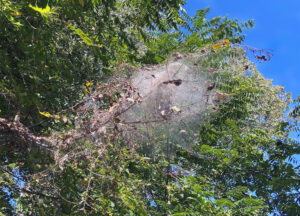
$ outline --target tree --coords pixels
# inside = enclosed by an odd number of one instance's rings
[[[292,120],[284,119],[284,112],[288,107],[291,97],[281,87],[273,86],[270,81],[264,79],[245,55],[244,49],[235,45],[244,39],[242,30],[253,26],[252,20],[242,23],[227,18],[217,17],[210,20],[204,19],[209,9],[199,10],[195,17],[191,18],[181,9],[182,0],[155,1],[130,0],[118,1],[73,0],[33,1],[14,1],[2,0],[1,4],[1,65],[0,122],[1,164],[0,183],[1,187],[0,212],[6,215],[203,215],[260,215],[270,213],[281,215],[299,215],[298,170],[286,161],[299,151],[299,145],[289,138],[289,129],[292,125]],[[203,117],[205,124],[193,122],[196,126],[191,129],[190,147],[174,146],[170,151],[171,142],[165,135],[169,121],[161,118],[164,123],[156,122],[150,139],[142,139],[139,135],[132,140],[127,131],[137,130],[139,134],[150,134],[143,131],[145,122],[125,123],[126,113],[144,100],[130,82],[137,66],[161,63],[176,51],[187,53],[194,52],[201,55],[201,61],[187,55],[176,54],[175,58],[180,59],[196,71],[201,71],[213,85],[209,86],[214,102]],[[298,117],[296,108],[294,112],[293,118]]]

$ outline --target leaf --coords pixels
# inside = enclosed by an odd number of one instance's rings
[[[135,100],[131,98],[130,98],[125,99],[129,102],[130,102],[134,103],[135,101]]]
[[[160,114],[163,118],[163,119],[167,120],[166,114],[165,110],[164,110],[160,112]]]
[[[182,129],[182,130],[179,131],[180,134],[187,134],[187,131]]]
[[[16,16],[21,16],[22,14],[22,13],[18,11],[15,11],[11,12],[11,15]]]
[[[68,120],[67,116],[63,116],[62,119],[65,124],[66,122],[67,124]]]
[[[16,163],[12,163],[7,166],[10,168],[15,168],[16,167]]]
[[[117,103],[113,104],[109,109],[109,113],[110,111],[111,113],[118,104]]]
[[[51,14],[52,14],[56,13],[52,10],[51,9],[48,4],[47,4],[45,8],[41,8],[36,5],[37,6],[31,6],[33,5],[29,4],[29,7],[38,12],[43,16],[47,16]]]
[[[176,106],[174,106],[170,108],[171,112],[177,113],[181,113],[183,111],[181,109]]]
[[[40,114],[46,117],[52,117],[52,115],[48,112],[39,112]]]
[[[173,84],[177,86],[181,85],[182,84],[182,80],[180,79],[176,79],[178,80],[174,80],[164,81],[163,84]]]
[[[120,123],[121,121],[122,120],[118,118],[114,118],[114,123]]]
[[[219,43],[212,45],[212,48],[215,50],[221,49],[222,47],[223,46]]]
[[[84,4],[84,0],[79,0],[79,3],[83,8]]]
[[[230,43],[231,42],[227,39],[222,42],[223,46],[227,47]]]
[[[68,26],[73,32],[79,36],[86,45],[91,46],[95,46],[100,48],[104,46],[101,44],[95,44],[91,38],[90,38],[88,34],[83,32],[80,28],[76,28],[70,23]]]
[[[215,96],[220,99],[224,99],[228,97],[228,94],[224,93],[216,92]]]
[[[93,85],[95,83],[91,82],[86,82],[86,84],[84,84],[88,87]]]

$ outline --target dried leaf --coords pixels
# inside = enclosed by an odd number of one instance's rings
[[[213,84],[208,86],[207,89],[209,91],[215,88],[215,83],[213,83]]]
[[[118,104],[114,104],[110,107],[109,112],[112,112],[114,109]]]
[[[184,58],[183,57],[180,53],[176,52],[171,56],[175,57],[176,60]]]
[[[166,114],[164,109],[163,111],[160,112],[161,116],[166,120],[167,120]]]
[[[185,134],[188,133],[184,130],[180,130],[179,133],[181,134]]]
[[[130,102],[134,103],[135,101],[135,100],[131,98],[130,98],[125,99],[129,102]]]
[[[98,134],[105,134],[106,132],[106,128],[107,127],[104,126],[100,127],[97,131]]]
[[[182,84],[182,80],[180,79],[176,79],[178,80],[174,80],[164,81],[163,84],[173,84],[177,86],[181,85]]]
[[[65,116],[63,116],[62,119],[64,123],[67,123],[68,122],[68,118]]]
[[[224,93],[216,92],[215,96],[220,99],[224,99],[224,98],[228,97],[228,94]]]
[[[114,118],[114,123],[120,123],[122,121],[118,118]]]
[[[181,109],[175,106],[174,106],[170,108],[171,112],[177,113],[181,113],[183,111]]]

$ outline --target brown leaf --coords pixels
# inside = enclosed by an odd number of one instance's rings
[[[255,55],[255,59],[256,58],[260,60],[267,61],[270,59],[265,56],[266,55],[258,56],[260,55]]]
[[[112,119],[114,120],[114,123],[120,123],[122,121],[120,119],[116,117],[117,118]]]
[[[177,113],[181,113],[183,111],[181,109],[175,106],[174,106],[170,108],[171,112]]]
[[[167,120],[166,114],[164,109],[163,111],[160,112],[160,114],[163,118],[163,119]]]
[[[135,101],[135,100],[131,98],[130,98],[125,99],[129,102],[130,102],[134,103]]]
[[[178,80],[174,80],[164,81],[163,84],[173,84],[177,86],[181,85],[182,84],[182,80],[180,79],[176,79]]]
[[[179,131],[180,134],[187,134],[187,132],[186,131],[182,129],[182,130]]]
[[[243,68],[245,70],[247,70],[249,67],[249,65],[244,65]]]
[[[216,95],[215,96],[220,99],[224,99],[224,98],[228,97],[228,94],[224,93],[216,92]]]
[[[213,73],[214,72],[217,70],[214,68],[209,68],[209,70],[208,68],[209,72]]]
[[[183,57],[180,53],[176,52],[171,56],[175,57],[176,60],[184,58]]]
[[[209,91],[215,88],[215,83],[213,83],[213,84],[208,86],[207,89]]]

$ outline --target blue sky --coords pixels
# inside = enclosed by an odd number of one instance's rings
[[[211,10],[208,16],[210,18],[217,16],[224,16],[228,15],[229,18],[235,18],[241,21],[245,21],[251,19],[255,19],[255,27],[252,29],[246,32],[246,39],[244,43],[252,47],[263,49],[269,49],[273,50],[273,55],[270,61],[268,62],[258,64],[258,69],[264,76],[266,78],[272,79],[274,84],[284,86],[287,92],[292,92],[293,98],[296,98],[300,93],[300,0],[250,0],[186,0],[186,4],[185,8],[189,15],[194,15],[198,9],[202,9],[209,6]]]

